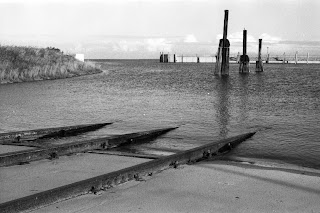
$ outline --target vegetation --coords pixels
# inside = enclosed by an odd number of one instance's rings
[[[92,74],[102,72],[95,65],[89,62],[82,62],[74,58],[73,56],[64,54],[59,49],[50,47],[46,48],[23,47],[11,46],[0,46],[0,83],[17,82],[50,79],[67,78],[76,76]]]

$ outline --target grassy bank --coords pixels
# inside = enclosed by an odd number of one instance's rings
[[[73,56],[65,54],[58,49],[54,48],[39,48],[29,47],[7,46],[0,46],[0,83],[18,82],[39,80],[52,79],[64,78],[97,73],[102,72],[95,65],[89,62],[83,62],[76,60]]]

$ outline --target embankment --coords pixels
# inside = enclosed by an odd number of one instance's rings
[[[0,83],[8,83],[29,81],[42,80],[66,78],[103,72],[91,62],[83,62],[76,59],[71,55],[64,54],[63,52],[55,48],[41,48],[29,47],[7,46],[0,46]]]

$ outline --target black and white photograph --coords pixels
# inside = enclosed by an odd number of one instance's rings
[[[0,213],[7,213],[183,213],[232,212],[247,213],[320,212],[320,0],[0,0]]]

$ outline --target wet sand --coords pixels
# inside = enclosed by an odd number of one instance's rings
[[[206,161],[191,165],[183,165],[175,169],[169,169],[150,177],[145,181],[132,181],[108,190],[102,192],[98,195],[90,194],[73,199],[54,204],[44,208],[34,211],[35,212],[65,212],[72,213],[79,212],[83,213],[122,212],[241,212],[320,212],[320,171],[298,167],[276,167],[273,165],[269,167],[219,160],[221,161]]]

